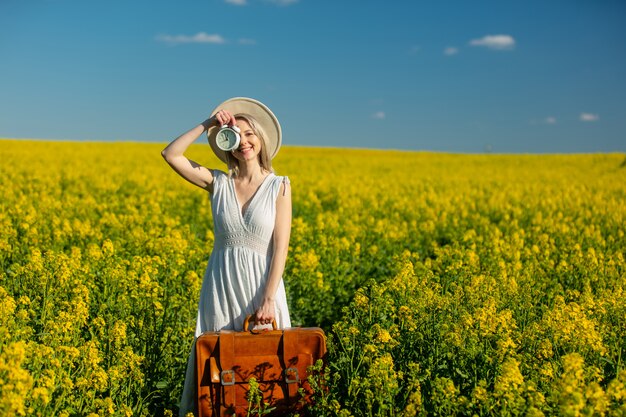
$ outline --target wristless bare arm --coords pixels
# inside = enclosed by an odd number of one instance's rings
[[[161,153],[166,162],[181,176],[191,183],[209,191],[211,191],[213,180],[213,176],[210,170],[203,166],[185,157],[184,153],[191,144],[202,134],[207,131],[209,127],[217,123],[216,118],[209,118],[197,126],[184,133],[170,143]]]
[[[276,221],[273,236],[273,253],[267,282],[264,290],[263,297],[260,308],[256,311],[256,322],[262,324],[271,323],[275,318],[275,296],[285,267],[287,256],[290,237],[292,216],[291,193],[290,186],[282,183],[276,205]]]

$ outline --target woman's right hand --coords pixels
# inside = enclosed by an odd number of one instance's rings
[[[224,125],[233,126],[236,124],[236,120],[234,116],[229,111],[225,110],[219,110],[213,117],[216,121],[217,122],[217,126],[222,126]]]

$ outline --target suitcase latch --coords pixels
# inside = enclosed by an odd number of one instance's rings
[[[297,368],[289,367],[291,368],[286,368],[284,372],[285,376],[285,381],[287,384],[296,383],[299,381],[299,375],[298,370]]]
[[[222,370],[220,376],[221,384],[224,386],[230,386],[235,384],[235,375],[233,370]]]

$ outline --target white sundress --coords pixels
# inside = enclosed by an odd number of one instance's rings
[[[279,177],[272,173],[267,176],[251,199],[246,211],[242,214],[240,205],[237,199],[233,179],[222,171],[214,170],[213,191],[210,195],[214,227],[214,245],[203,280],[199,302],[195,338],[207,331],[232,330],[241,330],[246,316],[251,315],[260,307],[273,253],[273,244],[272,240],[276,214],[276,202],[280,189],[281,183],[289,184],[288,177]],[[180,417],[194,410],[194,399],[196,394],[195,339],[188,361],[184,387],[180,405]],[[281,277],[275,297],[276,310],[275,315],[278,328],[285,328],[291,326],[284,285]]]

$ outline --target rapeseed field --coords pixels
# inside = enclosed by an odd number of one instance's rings
[[[626,162],[624,154],[562,155],[464,155],[412,152],[284,147],[273,163],[278,174],[290,176],[293,200],[292,239],[284,278],[294,325],[322,326],[328,335],[329,355],[326,369],[314,371],[310,383],[317,388],[313,416],[519,415],[626,416]],[[53,142],[0,139],[0,416],[128,416],[175,415],[193,332],[199,289],[213,241],[211,211],[207,194],[178,177],[159,156],[164,144]],[[208,167],[222,168],[206,144],[192,146],[187,156]]]

